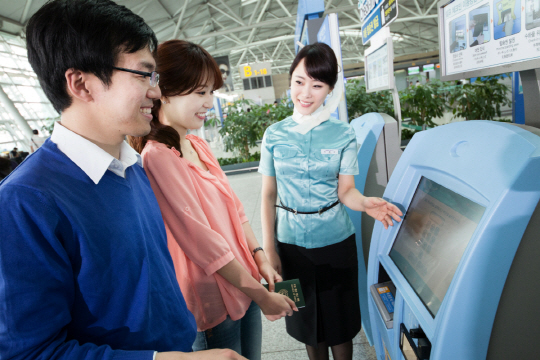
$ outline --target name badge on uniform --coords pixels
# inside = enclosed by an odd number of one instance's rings
[[[321,149],[321,154],[325,155],[338,154],[338,150],[336,149]]]

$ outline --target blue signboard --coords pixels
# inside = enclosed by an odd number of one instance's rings
[[[308,20],[321,17],[325,10],[324,0],[299,0],[298,5],[297,17],[296,21],[295,40],[295,46],[296,54],[298,51],[298,42],[301,41],[302,32],[305,24],[305,20]]]
[[[398,9],[397,0],[384,0],[377,5],[364,19],[362,23],[362,35],[363,45],[365,45],[379,30],[388,25],[396,19],[398,15]]]
[[[367,17],[362,26],[362,41],[364,45],[369,41],[371,37],[377,33],[382,27],[381,14],[380,9],[380,5]]]

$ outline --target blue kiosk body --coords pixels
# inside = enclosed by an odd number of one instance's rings
[[[536,282],[540,275],[540,243],[539,239],[540,211],[537,207],[540,197],[540,131],[535,128],[488,121],[466,121],[442,126],[416,134],[405,150],[394,171],[384,194],[384,198],[403,205],[405,216],[401,223],[387,230],[378,222],[374,227],[368,263],[367,287],[391,281],[396,288],[393,306],[393,326],[388,326],[376,302],[377,292],[371,292],[368,302],[374,339],[378,360],[425,359],[447,360],[512,359],[540,359],[538,345],[540,313],[538,303],[540,292]]]
[[[367,196],[381,197],[388,182],[390,176],[402,152],[398,135],[398,125],[395,119],[386,114],[376,113],[368,113],[351,121],[351,125],[355,131],[358,148],[358,158],[359,174],[355,176],[355,186],[359,191]],[[361,212],[353,211],[346,207],[346,209],[356,229],[356,237],[358,256],[358,270],[359,294],[363,329],[370,344],[373,344],[370,318],[368,307],[367,276],[367,265],[371,238],[374,222],[372,218]]]

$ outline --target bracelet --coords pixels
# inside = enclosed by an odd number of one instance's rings
[[[259,251],[264,251],[262,247],[259,247],[255,248],[252,252],[253,257],[254,257],[256,252]]]

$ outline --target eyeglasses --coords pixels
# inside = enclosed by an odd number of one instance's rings
[[[149,77],[150,81],[150,85],[155,88],[159,83],[159,74],[155,71],[150,72],[146,72],[129,69],[117,67],[113,67],[113,69],[132,73],[145,76],[145,77]]]
[[[229,70],[220,69],[221,73],[224,74],[229,74],[230,73]]]

